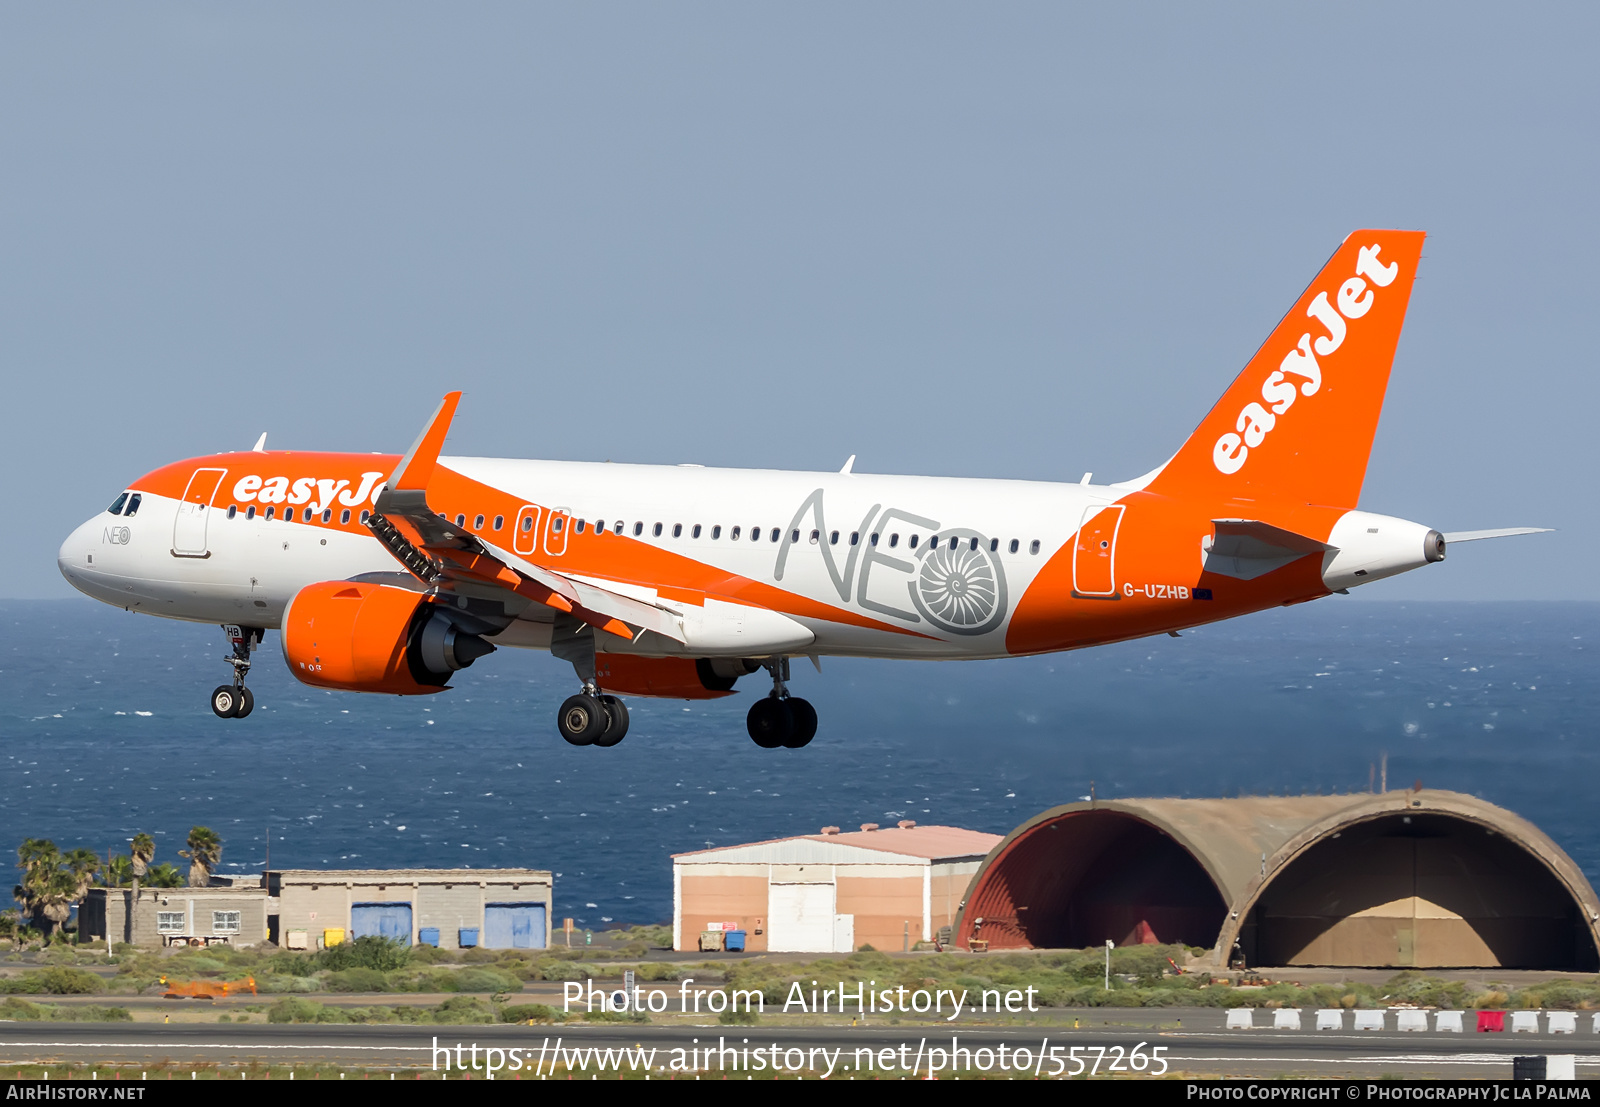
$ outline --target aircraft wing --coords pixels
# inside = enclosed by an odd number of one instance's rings
[[[1447,544],[1475,541],[1501,537],[1551,532],[1553,528],[1541,528],[1519,527],[1456,532],[1445,532],[1444,537]]]
[[[405,568],[426,584],[441,588],[460,581],[502,588],[623,638],[635,639],[650,630],[680,643],[686,641],[682,620],[675,612],[567,575],[483,542],[430,508],[426,491],[461,394],[455,391],[444,398],[427,427],[402,459],[379,495],[366,525]]]

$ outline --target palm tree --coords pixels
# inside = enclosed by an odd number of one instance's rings
[[[188,849],[179,851],[179,856],[189,860],[191,865],[188,881],[190,887],[204,887],[209,885],[211,874],[220,861],[222,842],[221,837],[208,827],[196,826],[190,830],[187,841]]]
[[[175,888],[183,886],[183,876],[180,870],[170,863],[163,862],[149,867],[146,878],[148,886],[159,888]]]
[[[134,914],[137,910],[140,892],[140,881],[147,873],[155,851],[155,843],[149,833],[139,832],[130,841],[130,855],[132,883],[132,906],[125,914],[127,930],[124,940],[131,941]]]
[[[64,855],[49,839],[28,839],[18,849],[19,865],[23,873],[22,882],[14,888],[14,897],[36,926],[47,936],[70,917],[72,903],[83,897],[101,866],[98,857],[89,850],[78,848]]]
[[[104,877],[104,886],[109,889],[123,887],[131,877],[131,861],[127,855],[118,854],[110,857],[106,863],[103,873]]]

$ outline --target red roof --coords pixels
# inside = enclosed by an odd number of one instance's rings
[[[934,859],[959,856],[986,855],[1004,836],[949,826],[928,825],[909,828],[890,827],[876,830],[800,836],[823,842],[833,842],[912,856]]]

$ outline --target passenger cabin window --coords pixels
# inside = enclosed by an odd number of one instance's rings
[[[1019,553],[1020,543],[1018,539],[1012,539],[1009,544],[1009,552],[1013,554]]]
[[[481,530],[485,521],[485,516],[481,514],[475,516],[473,527],[474,530]]]
[[[599,535],[604,533],[606,528],[604,520],[602,519],[596,521],[594,525],[595,533]]]
[[[720,525],[714,525],[712,528],[711,536],[713,540],[720,539],[722,529]]]
[[[752,528],[751,529],[751,541],[755,542],[759,542],[761,538],[761,528],[757,526]]]
[[[672,530],[672,536],[675,538],[681,537],[683,527],[681,523],[679,524],[674,524]]]
[[[269,506],[265,514],[265,519],[270,521],[274,519],[275,515],[275,506]]]
[[[504,522],[504,516],[498,515],[494,517],[492,528],[493,530],[498,531],[502,529]]]
[[[226,514],[226,517],[231,520],[235,518],[237,514],[237,506],[230,504]]]
[[[859,539],[860,537],[859,532],[852,532],[850,538],[850,545],[854,546],[859,544]]]
[[[892,548],[898,547],[899,537],[898,533],[891,533],[889,541],[889,546]]]
[[[653,536],[660,537],[663,532],[663,524],[659,522],[656,522],[653,527]]]
[[[121,514],[129,499],[130,493],[125,491],[116,498],[112,504],[107,508],[107,512],[115,516]]]
[[[530,532],[534,524],[534,520],[533,516],[529,515],[522,518],[520,528],[523,533]]]
[[[829,541],[830,545],[837,545],[840,535],[840,531],[835,530],[830,532]]]
[[[820,532],[814,528],[810,534],[810,542],[813,544],[817,544],[820,539]]]
[[[332,514],[331,508],[324,510],[322,514],[322,522],[326,524],[331,522]]]
[[[253,520],[256,516],[257,512],[257,508],[255,505],[251,505],[246,512],[246,516],[247,520]]]
[[[1040,540],[1032,540],[1030,544],[1030,553],[1036,555],[1040,552],[1041,545]]]
[[[361,524],[365,525],[369,521],[370,514],[368,510],[363,509],[360,514],[359,520]]]
[[[870,545],[876,547],[879,542],[879,533],[872,533],[869,538]]]
[[[635,522],[633,530],[633,533],[635,537],[642,535],[644,527],[643,522]]]
[[[293,522],[295,517],[295,508],[286,508],[283,518],[286,521]],[[269,513],[269,519],[270,517],[270,511]]]
[[[702,527],[700,524],[695,524],[692,528],[691,537],[697,539],[701,537]]]
[[[458,527],[465,527],[465,516],[462,514],[458,514],[455,518],[455,525]]]
[[[737,541],[741,535],[741,528],[738,526],[734,526],[730,532],[730,540]]]
[[[576,521],[575,528],[577,534],[581,534],[585,533],[586,525],[587,525],[585,520],[580,518]]]
[[[558,515],[553,518],[552,523],[552,528],[553,533],[559,534],[563,531],[565,521],[563,517]]]
[[[341,524],[349,524],[351,517],[351,510],[347,508],[341,512],[341,518],[340,520]]]
[[[136,515],[139,509],[142,499],[142,494],[134,493],[130,499],[126,510],[123,516],[130,518]]]
[[[623,534],[625,525],[623,521],[619,519],[614,523],[614,533],[619,536]]]
[[[999,547],[999,538],[993,538],[990,542],[990,552],[997,552]]]
[[[909,538],[908,543],[909,547],[913,549],[917,548],[918,542],[919,540],[917,534],[912,534]]]
[[[774,543],[780,542],[781,531],[780,528],[772,528],[769,536],[769,540]]]

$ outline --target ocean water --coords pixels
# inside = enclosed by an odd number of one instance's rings
[[[104,853],[142,830],[156,837],[159,860],[174,861],[191,824],[208,824],[224,837],[223,872],[260,871],[270,853],[274,867],[528,866],[555,870],[556,912],[589,927],[670,919],[672,852],[905,818],[1004,833],[1040,809],[1083,796],[1231,795],[1365,790],[1373,764],[1387,751],[1390,786],[1424,785],[1470,792],[1521,813],[1543,828],[1600,885],[1600,744],[1597,733],[1600,604],[1388,603],[1336,597],[1167,637],[1054,656],[997,662],[923,663],[825,659],[821,674],[799,660],[791,683],[821,714],[820,734],[806,750],[761,751],[744,734],[744,713],[766,678],[747,678],[737,696],[698,704],[631,699],[631,734],[613,749],[569,748],[554,731],[554,710],[576,686],[570,668],[542,653],[502,650],[458,675],[453,691],[407,700],[315,691],[291,679],[270,633],[250,679],[258,704],[249,720],[219,721],[208,711],[208,691],[228,678],[221,630],[127,614],[89,601],[0,601],[0,851],[35,835]]]

